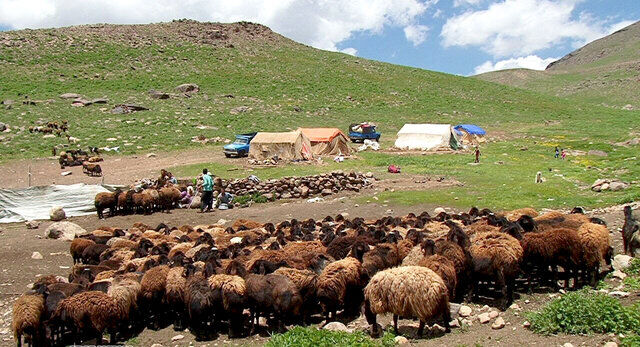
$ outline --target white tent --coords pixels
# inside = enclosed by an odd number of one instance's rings
[[[450,124],[405,124],[397,134],[397,139],[395,142],[395,147],[403,149],[416,150],[427,150],[439,148],[451,148],[452,132],[452,128]]]

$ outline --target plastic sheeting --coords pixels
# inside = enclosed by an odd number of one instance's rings
[[[88,185],[82,183],[70,185],[55,185],[34,187],[18,189],[0,189],[0,223],[8,223],[35,220],[49,219],[49,213],[52,208],[58,206],[63,208],[67,217],[85,215],[90,214],[95,212],[94,200],[96,194],[102,192],[106,192],[114,190],[115,186]]]
[[[470,124],[461,124],[454,127],[455,132],[456,131],[457,135],[463,135],[463,131],[469,134],[474,135],[486,135],[486,131],[482,128],[476,125]]]

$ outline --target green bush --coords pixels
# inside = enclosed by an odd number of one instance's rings
[[[234,199],[234,203],[241,205],[242,205],[246,204],[250,202],[257,203],[265,203],[269,201],[266,197],[259,193],[252,193],[254,194],[250,194],[241,196],[236,196]]]
[[[634,335],[626,336],[627,337],[621,339],[621,346],[624,347],[636,347],[640,346],[640,335],[632,334]]]
[[[640,259],[636,258],[633,258],[629,267],[623,270],[627,275],[640,275]]]
[[[633,331],[640,331],[640,302],[626,308],[616,299],[604,294],[586,290],[569,293],[552,301],[541,310],[537,312],[527,313],[527,317],[531,323],[531,330],[537,333],[544,334],[566,333],[571,334],[606,333],[627,333]]]
[[[363,332],[356,332],[352,333],[323,330],[319,330],[311,327],[296,327],[283,334],[276,334],[266,343],[265,347],[284,347],[288,346],[303,347],[325,347],[348,346],[366,347],[393,346],[395,345],[393,334],[387,331],[382,338],[375,340],[371,338]]]

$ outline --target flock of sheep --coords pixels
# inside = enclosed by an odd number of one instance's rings
[[[586,284],[594,285],[602,265],[610,263],[612,255],[609,233],[603,220],[588,217],[578,209],[569,214],[552,212],[541,215],[529,208],[497,214],[474,208],[467,213],[430,215],[426,213],[372,220],[328,216],[322,220],[289,220],[277,224],[238,220],[230,227],[207,225],[171,227],[161,224],[154,228],[138,223],[126,230],[105,227],[73,240],[69,249],[75,263],[68,278],[50,275],[39,278],[32,289],[17,299],[13,312],[13,333],[19,346],[23,337],[33,345],[62,345],[95,339],[101,344],[103,333],[108,332],[112,343],[125,340],[148,328],[157,329],[170,324],[178,331],[187,328],[199,340],[213,339],[220,333],[227,333],[231,338],[247,336],[261,329],[259,317],[271,318],[268,322],[272,330],[283,331],[285,324],[307,324],[322,317],[327,323],[336,319],[339,311],[342,318],[358,317],[363,310],[373,336],[381,335],[382,329],[375,319],[378,314],[392,313],[396,330],[398,317],[420,320],[418,335],[422,335],[425,324],[438,322],[449,332],[450,303],[478,299],[479,295],[493,298],[497,307],[505,309],[511,304],[514,290],[539,285],[557,288],[559,282],[573,288]]]
[[[119,188],[112,192],[104,192],[96,194],[94,203],[99,218],[104,218],[104,211],[108,208],[110,217],[119,214],[140,213],[147,214],[156,211],[168,211],[177,206],[181,198],[181,190],[171,184],[167,184],[161,188],[151,187],[137,191],[132,189],[124,191]]]

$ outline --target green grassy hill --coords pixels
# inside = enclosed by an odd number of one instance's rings
[[[545,71],[538,71],[523,69],[517,69],[498,71],[481,74],[475,77],[480,79],[527,89],[561,97],[569,97],[573,100],[592,103],[611,107],[640,109],[640,90],[638,81],[640,80],[640,21],[608,36],[592,42],[549,65]]]
[[[0,32],[0,121],[9,124],[12,132],[0,134],[0,161],[49,156],[52,146],[67,142],[63,137],[45,138],[26,129],[44,122],[69,120],[70,134],[78,140],[77,146],[120,146],[122,154],[181,149],[204,146],[190,140],[196,135],[232,137],[234,133],[259,130],[284,131],[302,126],[335,126],[344,129],[352,122],[368,120],[378,123],[386,145],[392,142],[398,129],[407,122],[472,123],[485,127],[496,141],[483,146],[483,157],[486,167],[468,166],[469,157],[462,155],[422,156],[399,156],[380,153],[365,154],[341,167],[383,172],[390,163],[400,164],[407,173],[448,175],[466,184],[452,191],[406,194],[397,192],[388,197],[406,203],[450,200],[466,205],[477,203],[492,207],[524,206],[600,205],[637,198],[640,194],[637,185],[628,191],[611,193],[604,197],[588,191],[588,185],[599,177],[616,177],[629,181],[640,175],[640,168],[627,168],[626,158],[633,156],[633,148],[615,147],[612,143],[627,140],[638,131],[630,128],[639,112],[618,110],[469,78],[377,62],[338,53],[318,50],[287,39],[262,26],[249,23],[220,24],[179,21],[149,25],[94,25],[55,29]],[[565,163],[549,162],[549,155],[555,145],[578,150],[600,149],[611,153],[605,158],[586,156]],[[108,98],[108,103],[76,108],[58,96],[64,93],[78,93],[90,98]],[[120,103],[140,104],[150,109],[129,114],[111,114],[111,108]],[[549,185],[532,185],[534,173],[552,167],[563,170],[558,175],[548,174]],[[197,83],[201,90],[187,98],[173,89],[184,83]],[[148,93],[153,89],[175,94],[167,100],[154,99]],[[306,173],[336,168],[332,165],[305,168]]]

